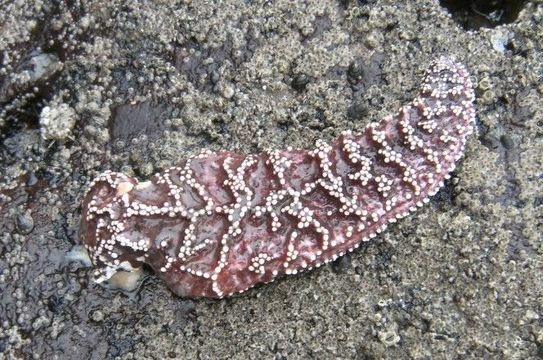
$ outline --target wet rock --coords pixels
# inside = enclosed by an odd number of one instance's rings
[[[38,183],[38,179],[34,172],[29,172],[29,173],[26,180],[26,185],[27,187],[31,187],[37,184]]]
[[[304,74],[299,74],[294,77],[291,84],[292,88],[293,88],[298,91],[303,91],[306,87],[310,80],[308,76]]]
[[[347,110],[347,115],[350,119],[354,120],[361,119],[368,113],[368,108],[364,103],[358,102],[356,102],[350,106]]]
[[[151,137],[155,137],[159,135],[161,130],[166,128],[166,122],[170,117],[174,109],[166,104],[155,104],[150,101],[146,101],[138,104],[126,104],[117,106],[114,110],[112,119],[110,121],[110,130],[113,141],[130,139],[138,135],[145,134]]]
[[[351,88],[355,94],[361,93],[374,85],[378,85],[383,82],[382,73],[382,66],[385,58],[381,53],[377,52],[371,56],[369,60],[365,60],[358,58],[351,62],[347,70],[347,80]]]
[[[211,72],[210,79],[213,84],[216,84],[220,79],[220,75],[218,71],[214,70]]]
[[[16,220],[16,225],[18,230],[22,235],[26,235],[32,232],[32,231],[34,227],[34,220],[30,214],[29,212],[25,212],[25,213],[17,215]]]
[[[347,253],[346,255],[341,257],[334,261],[333,261],[331,265],[334,272],[339,274],[348,272],[351,267],[351,261],[350,257]]]
[[[514,141],[513,140],[509,135],[505,134],[500,137],[500,141],[503,146],[508,150],[511,150],[515,145]]]
[[[536,290],[541,282],[537,264],[541,262],[540,220],[543,203],[541,192],[542,64],[540,25],[543,17],[541,1],[516,2],[523,9],[511,24],[482,31],[464,32],[456,13],[434,1],[370,1],[274,2],[265,7],[255,2],[240,2],[235,6],[217,6],[212,1],[170,3],[124,2],[122,8],[93,0],[83,3],[64,1],[49,2],[44,6],[23,0],[0,4],[2,47],[0,82],[0,358],[54,358],[69,349],[96,359],[185,357],[190,358],[340,358],[465,357],[466,353],[478,358],[538,358],[543,353],[535,315],[540,307]],[[351,254],[353,276],[332,276],[325,269],[249,291],[238,297],[214,302],[194,301],[194,311],[184,312],[181,300],[151,276],[131,293],[104,288],[92,282],[93,269],[78,264],[90,262],[79,253],[66,255],[78,240],[81,195],[96,173],[108,169],[127,172],[143,181],[151,170],[162,169],[206,148],[259,152],[263,148],[310,147],[316,139],[330,139],[355,123],[360,128],[393,110],[418,89],[420,71],[437,55],[454,55],[468,67],[478,85],[477,108],[480,138],[473,135],[457,170],[452,194],[447,185],[422,212],[396,223],[390,230]],[[58,107],[64,102],[77,112],[75,124],[63,141],[40,139],[40,115],[44,106]],[[485,9],[482,1],[456,1],[481,25],[506,16],[508,1],[485,1],[497,7]],[[14,208],[29,207],[35,228],[21,236]],[[312,76],[299,93],[290,84],[299,73]],[[228,102],[221,93],[221,83],[232,83],[237,93]],[[39,320],[43,310],[53,317],[50,326]],[[416,291],[418,303],[409,302],[408,290]],[[381,298],[391,299],[387,306],[375,309]],[[63,65],[56,73],[48,72],[53,64]],[[355,107],[366,103],[368,114]],[[60,156],[67,148],[72,156]]]

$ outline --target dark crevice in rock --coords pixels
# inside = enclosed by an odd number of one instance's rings
[[[440,4],[452,15],[452,18],[466,30],[477,30],[482,27],[493,28],[499,25],[514,22],[517,18],[519,13],[525,5],[526,0],[440,0]]]
[[[331,263],[331,266],[334,273],[339,274],[343,274],[348,273],[352,266],[351,263],[350,255],[348,254],[344,254],[346,255],[340,257]]]
[[[458,194],[454,181],[455,177],[455,173],[453,171],[450,178],[444,181],[444,186],[439,190],[437,194],[436,194],[430,198],[431,202],[437,206],[443,211],[447,211],[454,204],[454,200]]]

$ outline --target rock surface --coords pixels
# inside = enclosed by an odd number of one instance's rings
[[[449,2],[433,0],[415,1],[350,1],[278,2],[264,6],[258,2],[137,3],[89,1],[58,4],[15,2],[0,9],[2,67],[0,77],[0,358],[72,358],[75,352],[89,359],[228,358],[533,358],[543,356],[543,282],[543,228],[543,80],[543,2],[525,1],[519,13],[507,13],[503,20],[468,27],[470,13],[446,8]],[[309,147],[319,138],[330,140],[348,128],[356,131],[394,111],[417,93],[421,73],[430,61],[440,55],[454,55],[469,68],[476,86],[478,135],[469,139],[465,157],[449,182],[426,207],[390,227],[387,231],[352,254],[340,273],[329,267],[253,289],[242,295],[219,301],[192,301],[176,297],[152,275],[129,294],[103,288],[91,282],[92,270],[74,250],[81,243],[78,234],[81,199],[90,180],[106,168],[143,178],[174,165],[182,155],[197,154],[202,147],[252,153],[268,148]],[[42,137],[48,130],[39,119],[45,107],[70,109],[64,127],[61,116],[54,117],[55,135]],[[486,18],[497,17],[501,12],[492,10]]]

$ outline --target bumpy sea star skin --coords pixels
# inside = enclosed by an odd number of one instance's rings
[[[427,72],[419,96],[409,105],[402,107],[397,114],[369,124],[363,133],[355,135],[348,131],[330,143],[318,140],[313,150],[292,149],[267,151],[256,155],[245,155],[224,151],[216,153],[205,151],[143,182],[120,173],[106,171],[93,181],[83,203],[81,236],[96,267],[95,278],[98,282],[105,281],[119,271],[132,271],[147,263],[163,279],[175,294],[185,297],[219,298],[243,291],[259,283],[267,283],[284,274],[294,274],[317,267],[351,251],[424,203],[437,192],[463,153],[468,136],[472,133],[475,114],[472,84],[466,69],[452,59],[444,57],[434,62]]]

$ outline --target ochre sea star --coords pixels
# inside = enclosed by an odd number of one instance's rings
[[[393,116],[369,124],[361,135],[347,131],[330,143],[319,140],[313,150],[293,149],[267,151],[252,156],[225,151],[217,152],[204,151],[143,182],[120,173],[106,171],[93,181],[83,203],[81,236],[96,268],[95,279],[99,282],[106,281],[120,271],[132,272],[146,263],[163,279],[174,293],[181,296],[219,298],[243,291],[259,283],[267,283],[284,274],[294,274],[317,267],[351,251],[424,203],[439,190],[462,155],[468,136],[472,133],[475,114],[472,84],[467,70],[453,59],[443,56],[431,65],[424,79],[419,96]]]

